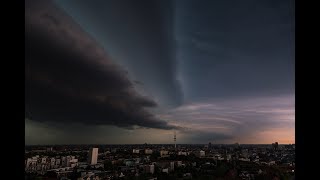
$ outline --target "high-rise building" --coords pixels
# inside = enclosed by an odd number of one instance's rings
[[[272,145],[274,150],[278,150],[278,142],[274,142],[276,143],[272,143]]]
[[[154,165],[150,165],[150,173],[153,174],[154,174],[154,167],[155,169]]]
[[[170,163],[170,171],[174,171],[174,166],[175,162],[173,161],[171,162]]]
[[[90,148],[88,156],[88,164],[93,165],[97,164],[98,154],[98,148]]]

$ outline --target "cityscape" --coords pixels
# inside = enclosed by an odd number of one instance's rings
[[[296,166],[295,99],[295,0],[113,0],[24,0],[25,32],[25,137],[24,175],[26,180],[107,180],[118,179],[151,180],[187,179],[204,180],[294,180],[299,174],[299,166]]]
[[[288,179],[294,179],[295,175],[295,144],[282,145],[277,143],[261,145],[237,144],[213,144],[210,142],[207,144],[153,144],[111,145],[68,145],[46,146],[26,146],[25,158],[25,175],[26,179],[34,179],[38,178],[49,179],[75,179],[79,180],[118,179],[146,179],[150,180],[163,179],[228,179],[251,180],[268,179],[273,180]]]

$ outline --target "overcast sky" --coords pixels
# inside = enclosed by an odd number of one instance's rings
[[[104,144],[141,143],[173,143],[173,130],[177,131],[177,143],[271,143],[277,141],[281,143],[295,143],[295,108],[294,75],[295,65],[294,48],[295,44],[294,1],[290,0],[219,0],[215,1],[201,0],[96,0],[92,1],[82,0],[31,0],[25,0],[25,66],[26,144],[67,144],[100,143]]]

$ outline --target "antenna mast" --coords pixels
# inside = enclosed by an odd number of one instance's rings
[[[176,150],[176,131],[174,129],[174,136],[173,140],[174,138],[174,144]]]

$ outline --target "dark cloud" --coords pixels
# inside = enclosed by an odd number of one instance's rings
[[[93,3],[86,0],[73,0],[63,1],[57,0],[56,2],[69,14],[87,31],[93,36],[105,47],[111,50],[107,52],[114,57],[128,69],[131,76],[143,82],[145,91],[148,95],[156,97],[156,101],[163,107],[174,107],[182,104],[183,98],[183,94],[179,82],[176,77],[177,75],[176,51],[174,19],[174,1],[168,0],[106,0],[98,0]]]
[[[49,0],[26,1],[26,59],[25,63],[26,87],[26,117],[33,120],[26,120],[26,143],[145,143],[172,143],[173,131],[167,129],[175,128],[178,136],[177,143],[232,143],[236,142],[249,143],[294,142],[294,8],[294,1],[288,0],[279,1],[275,0],[213,1],[199,0],[97,0],[93,1],[81,0],[54,0],[59,10]]]
[[[130,127],[133,125],[156,128],[168,129],[173,128],[165,122],[157,119],[144,108],[155,107],[157,103],[136,93],[133,84],[128,78],[127,72],[123,70],[113,63],[99,44],[83,31],[81,27],[62,11],[57,8],[51,1],[26,1],[25,6],[25,93],[26,115],[36,121],[65,122],[63,123],[79,122],[87,124],[101,125],[113,125],[121,127]]]

